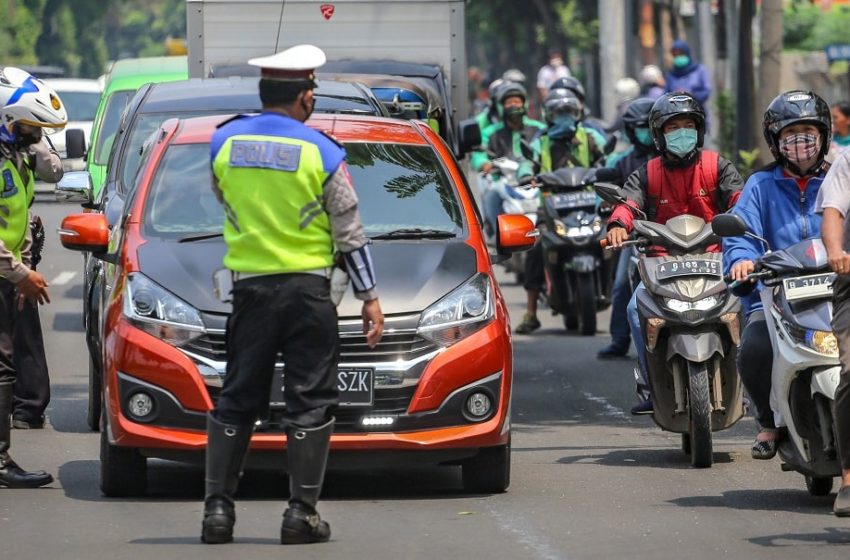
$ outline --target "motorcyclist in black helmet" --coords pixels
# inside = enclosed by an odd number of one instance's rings
[[[751,175],[733,212],[743,218],[751,232],[768,240],[773,250],[783,249],[808,238],[818,237],[820,233],[821,217],[816,212],[816,201],[825,172],[824,157],[829,147],[831,131],[830,109],[825,101],[811,92],[789,91],[779,95],[770,104],[764,114],[763,133],[775,161],[765,168]],[[779,436],[770,405],[771,375],[773,354],[764,312],[759,295],[761,285],[747,284],[739,292],[746,321],[738,354],[738,371],[751,400],[753,413],[760,429],[750,450],[754,459],[771,459],[776,453]],[[754,268],[754,263],[764,250],[762,244],[745,237],[723,239],[724,267],[734,280],[743,280]]]
[[[630,206],[643,210],[651,221],[664,224],[670,219],[683,214],[695,215],[708,222],[717,214],[726,211],[734,205],[744,182],[733,164],[715,152],[702,149],[705,130],[705,113],[700,103],[691,95],[682,92],[666,93],[655,101],[650,112],[649,121],[655,145],[662,155],[651,159],[628,177],[623,188],[628,204],[617,205],[609,220],[607,240],[611,247],[620,247],[628,238],[635,215]],[[651,397],[648,393],[646,351],[642,338],[635,293],[627,306],[631,333],[638,355],[639,395],[644,399],[632,408],[632,414],[651,414],[653,410]],[[645,289],[640,284],[635,290]]]
[[[624,130],[630,144],[626,150],[611,155],[606,162],[606,166],[617,171],[618,179],[611,181],[621,186],[628,177],[650,159],[659,155],[653,139],[649,124],[649,115],[655,100],[647,98],[638,98],[629,104],[623,116]],[[628,268],[631,252],[625,250],[620,252],[612,293],[612,307],[609,330],[612,339],[610,344],[600,350],[596,356],[600,359],[608,359],[621,358],[627,355],[631,342],[631,335],[626,313],[629,300],[632,292],[628,272]]]
[[[565,89],[573,93],[580,101],[583,107],[583,126],[592,132],[594,139],[598,142],[600,146],[604,146],[608,140],[609,136],[605,129],[604,124],[592,117],[589,109],[586,103],[586,93],[584,87],[578,79],[572,76],[557,79],[550,87],[549,92],[560,89]]]

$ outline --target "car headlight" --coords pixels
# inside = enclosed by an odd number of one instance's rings
[[[198,310],[142,274],[137,272],[128,275],[123,304],[123,313],[134,326],[174,346],[180,346],[202,335],[204,331],[204,325]]]
[[[665,306],[671,310],[680,313],[692,310],[702,311],[706,311],[715,307],[722,301],[716,296],[709,296],[699,300],[691,302],[684,301],[673,298],[665,298]]]
[[[417,334],[442,346],[449,346],[476,332],[491,322],[495,314],[492,289],[490,279],[487,275],[479,273],[438,301],[423,311],[418,327]]]
[[[828,357],[837,358],[839,354],[837,340],[833,332],[808,329],[793,324],[783,319],[782,322],[783,326],[790,336],[798,343],[804,345],[818,353]]]

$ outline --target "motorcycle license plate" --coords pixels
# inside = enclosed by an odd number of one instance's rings
[[[590,206],[594,206],[596,202],[596,197],[595,193],[589,192],[575,192],[571,193],[552,194],[552,202],[556,209],[567,209]]]
[[[786,299],[790,301],[803,299],[826,297],[832,296],[833,292],[833,283],[836,277],[835,273],[824,273],[814,275],[791,278],[783,280]]]
[[[702,259],[691,259],[687,260],[674,260],[661,263],[656,266],[656,275],[659,281],[684,276],[700,275],[717,276],[721,275],[721,264],[719,260]]]
[[[339,367],[337,375],[337,387],[339,391],[339,407],[369,406],[373,404],[374,396],[374,369],[359,367]],[[273,409],[280,409],[285,408],[284,396],[284,373],[282,367],[277,367],[273,378],[270,405]]]

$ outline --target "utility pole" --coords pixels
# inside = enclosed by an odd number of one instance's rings
[[[705,108],[715,116],[718,114],[716,107],[718,77],[717,72],[717,56],[714,27],[711,12],[711,0],[698,0],[697,5],[697,27],[701,56],[700,61],[706,68],[712,83],[713,92],[709,100],[711,106]],[[714,145],[719,128],[715,117],[715,124],[708,130],[710,139]]]
[[[759,160],[764,164],[771,158],[762,133],[762,115],[767,106],[778,93],[780,88],[781,56],[783,44],[783,7],[782,2],[762,2],[760,10],[760,45],[756,110],[753,115],[752,126],[754,137],[754,145],[759,148]]]
[[[752,27],[753,17],[755,13],[755,0],[740,0],[737,42],[737,53],[738,61],[737,76],[736,107],[737,111],[736,120],[739,124],[736,128],[736,149],[735,160],[740,161],[739,150],[751,150],[753,145],[751,127],[746,124],[751,122],[754,111],[753,103],[754,85],[753,68]]]
[[[603,120],[607,122],[613,122],[616,116],[617,99],[614,87],[617,80],[624,77],[625,67],[625,20],[622,2],[618,0],[599,0],[598,4],[600,59],[601,111]]]

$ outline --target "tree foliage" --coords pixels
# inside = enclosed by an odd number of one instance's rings
[[[819,5],[802,2],[793,2],[785,10],[784,20],[783,39],[785,48],[791,50],[820,50],[831,44],[844,44],[850,42],[850,35],[848,31],[850,27],[850,8],[843,6],[834,6],[825,14]]]

